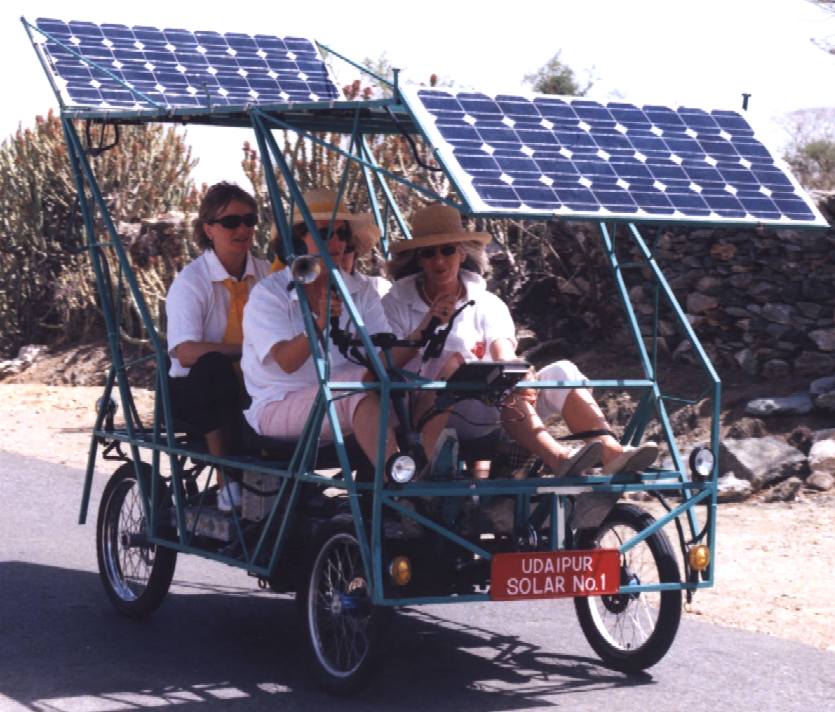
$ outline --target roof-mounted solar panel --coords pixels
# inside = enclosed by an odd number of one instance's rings
[[[34,39],[61,103],[66,108],[86,108],[108,110],[155,110],[202,108],[244,108],[251,105],[333,102],[343,98],[315,44],[304,38],[203,31],[106,24],[39,18]]]
[[[603,104],[583,98],[548,95],[514,96],[404,86],[402,92],[407,106],[437,152],[468,208],[475,214],[504,214],[534,217],[562,216],[567,218],[640,222],[668,222],[685,221],[773,225],[783,227],[828,225],[818,210],[784,165],[775,159],[742,116],[732,111],[707,111],[689,107],[638,106],[617,102]]]

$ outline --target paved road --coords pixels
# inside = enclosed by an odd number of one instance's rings
[[[82,472],[0,452],[0,710],[96,711],[175,707],[179,710],[285,710],[330,708],[335,702],[312,686],[301,654],[302,636],[291,599],[258,592],[252,579],[232,568],[191,557],[180,557],[171,594],[158,612],[145,622],[132,622],[117,616],[105,597],[96,572],[93,518],[84,528],[76,524]],[[569,602],[564,602],[433,606],[413,609],[396,616],[385,664],[369,690],[338,706],[352,710],[528,710],[555,706],[575,710],[703,710],[742,711],[835,710],[835,656],[804,645],[685,620],[675,644],[664,660],[642,677],[630,678],[601,667],[583,638]],[[95,483],[93,501],[95,507],[105,480],[103,474]]]

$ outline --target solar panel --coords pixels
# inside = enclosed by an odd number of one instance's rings
[[[510,214],[640,221],[682,221],[827,226],[826,221],[783,165],[777,163],[742,116],[732,111],[707,111],[688,107],[638,106],[617,102],[603,104],[583,98],[548,95],[514,96],[404,86],[403,97],[471,211],[476,214]]]
[[[36,26],[47,35],[38,44],[64,106],[109,109],[134,109],[236,107],[258,104],[335,101],[342,97],[315,45],[305,38],[227,33],[106,24],[38,18]]]

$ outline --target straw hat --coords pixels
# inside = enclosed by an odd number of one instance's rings
[[[336,222],[345,221],[350,223],[358,257],[369,253],[380,237],[380,231],[370,213],[350,213],[344,201],[340,201],[337,208],[337,193],[329,189],[321,188],[314,188],[303,193],[303,199],[314,220],[324,220],[329,221],[332,217]],[[297,209],[292,225],[300,224],[305,221]]]
[[[454,208],[440,203],[433,203],[415,212],[412,218],[412,240],[401,240],[391,245],[391,252],[396,253],[437,245],[459,242],[477,241],[484,245],[491,241],[491,237],[488,233],[467,231],[462,224],[460,213]]]

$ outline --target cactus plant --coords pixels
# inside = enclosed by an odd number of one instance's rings
[[[51,112],[44,117],[38,116],[33,127],[22,128],[0,145],[0,197],[5,208],[0,215],[0,353],[10,354],[26,342],[80,341],[101,321],[95,317],[98,306],[81,219],[60,120]],[[196,206],[197,196],[189,174],[196,164],[182,135],[173,129],[156,125],[122,127],[118,145],[90,161],[115,224],[128,225],[172,209],[186,213]],[[142,283],[151,288],[151,303],[162,298],[172,270],[190,247],[181,239],[162,255],[143,255],[140,248],[131,249]],[[128,299],[123,324],[127,335],[140,336]],[[97,213],[96,232],[106,242],[101,218]],[[80,135],[84,134],[80,124],[75,127]],[[104,141],[113,139],[109,129]],[[114,272],[117,264],[109,257]]]

